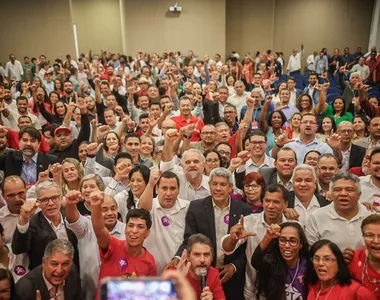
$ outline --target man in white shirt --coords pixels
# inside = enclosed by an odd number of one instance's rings
[[[121,125],[121,122],[118,122],[117,119],[118,118],[116,113],[114,109],[110,108],[106,108],[104,112],[104,117],[106,124],[110,127],[110,131],[117,133]]]
[[[222,63],[220,54],[216,54],[215,57],[215,63],[217,67],[222,67],[223,65],[223,61]]]
[[[275,184],[268,187],[265,194],[263,202],[264,211],[259,214],[251,214],[240,219],[240,223],[232,227],[229,234],[223,237],[221,242],[223,251],[226,255],[230,255],[236,251],[242,245],[247,242],[246,253],[247,260],[245,276],[245,280],[244,295],[245,299],[256,299],[256,291],[255,287],[256,271],[251,264],[251,258],[256,248],[265,235],[271,224],[280,224],[287,221],[283,214],[288,204],[289,193],[282,185]]]
[[[302,44],[300,53],[299,50],[297,48],[293,49],[293,53],[289,58],[287,69],[287,71],[291,77],[292,76],[295,74],[300,74],[301,66],[301,58],[304,51],[304,47]]]
[[[365,64],[365,58],[360,56],[358,64],[354,65],[350,71],[351,73],[358,72],[361,79],[364,81],[368,79],[370,75],[370,71],[369,67]]]
[[[361,228],[361,224],[364,218],[371,214],[366,207],[358,202],[361,194],[361,189],[360,180],[357,176],[347,172],[342,172],[335,175],[331,180],[330,187],[331,196],[333,203],[317,210],[310,215],[307,223],[305,232],[310,246],[322,239],[327,239],[333,241],[342,250],[349,247],[355,250],[365,248],[362,236]]]
[[[204,198],[210,195],[210,191],[208,181],[208,176],[204,175],[204,167],[205,159],[203,155],[199,150],[193,149],[188,150],[183,153],[181,161],[182,163],[182,168],[175,164],[175,159],[173,155],[173,146],[175,141],[179,136],[177,129],[168,129],[165,135],[165,142],[160,168],[163,172],[168,171],[172,171],[178,175],[180,182],[180,190],[179,197],[190,201],[198,199]]]
[[[245,92],[245,87],[244,83],[240,80],[237,80],[234,85],[235,93],[228,98],[227,101],[228,103],[232,104],[236,107],[237,111],[237,115],[240,116],[240,113],[243,106],[246,105],[246,99],[249,95],[249,93],[247,92]]]
[[[380,167],[379,169],[380,163],[380,148],[375,148],[371,153],[368,165],[368,167],[370,174],[366,176],[360,177],[360,181],[362,189],[362,193],[360,197],[360,201],[361,203],[365,202],[369,202],[377,207],[380,206]]]
[[[244,171],[241,169],[245,168],[245,173],[247,174],[253,172],[258,172],[262,168],[269,168],[274,167],[274,159],[266,154],[267,142],[267,138],[265,134],[261,131],[257,130],[252,133],[249,139],[251,145],[250,152],[250,159],[246,162],[245,166],[239,167],[238,173]]]
[[[328,71],[328,59],[324,52],[322,50],[317,57],[316,56],[314,64],[315,72],[319,75],[320,75]]]
[[[7,62],[5,69],[5,76],[7,80],[11,82],[15,81],[18,82],[22,80],[22,76],[24,75],[22,64],[17,60],[14,54],[10,54],[9,56],[10,60],[11,61]]]
[[[90,216],[86,217],[80,215],[77,209],[77,205],[82,199],[81,193],[75,190],[71,190],[66,195],[66,226],[74,232],[78,240],[78,245],[80,264],[80,273],[82,288],[86,295],[86,299],[90,300],[94,299],[100,271],[100,261],[99,252],[97,249],[97,240],[92,225]],[[113,236],[120,240],[125,240],[125,224],[117,220],[118,212],[118,207],[114,197],[105,194],[103,203],[101,205],[105,226],[112,236]]]
[[[305,228],[308,219],[311,213],[320,208],[331,203],[321,196],[314,194],[316,189],[317,181],[316,173],[314,168],[310,166],[305,164],[301,164],[294,169],[293,178],[293,191],[295,192],[290,192],[289,199],[288,208],[285,214],[288,219],[295,219]],[[289,211],[292,210],[292,213]]]
[[[307,58],[306,62],[307,66],[307,70],[308,74],[314,71],[315,71],[315,59],[318,53],[317,51],[314,51],[312,55],[311,53]]]
[[[152,170],[150,174],[150,179],[145,190],[139,199],[138,208],[143,208],[150,211],[152,219],[151,233],[144,243],[144,247],[150,250],[151,254],[154,256],[157,268],[157,274],[160,275],[163,271],[166,265],[175,255],[179,247],[183,241],[183,236],[186,224],[185,219],[190,201],[178,198],[180,185],[179,179],[177,175],[170,171],[165,171],[160,175],[159,170]],[[157,198],[153,198],[154,187],[157,194]]]
[[[32,122],[32,126],[38,130],[41,130],[41,127],[39,119],[34,115],[28,112],[28,99],[24,96],[20,96],[16,99],[16,103],[17,111],[11,110],[9,110],[10,113],[7,118],[10,124],[10,128],[13,130],[18,131],[20,130],[18,126],[18,120],[20,116],[29,116]]]

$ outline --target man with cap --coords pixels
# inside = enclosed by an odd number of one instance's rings
[[[138,92],[138,95],[143,95],[141,94],[147,95],[148,91],[149,84],[150,84],[149,80],[142,76],[141,76],[138,82],[140,89]]]
[[[49,68],[42,77],[39,73],[38,76],[39,76],[48,95],[53,91],[55,90],[54,85],[53,76],[54,70],[53,68]]]
[[[65,126],[60,126],[54,130],[55,148],[51,149],[50,153],[58,157],[58,161],[61,162],[66,158],[70,157],[79,160],[78,154],[79,146],[83,141],[88,141],[90,137],[90,123],[88,118],[87,109],[85,101],[80,97],[76,106],[80,109],[81,117],[81,128],[79,133],[77,139],[73,139],[70,128]]]

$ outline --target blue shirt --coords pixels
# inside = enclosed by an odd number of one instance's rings
[[[287,126],[289,125],[289,121],[291,117],[292,117],[294,113],[299,112],[299,110],[295,107],[289,104],[287,106],[281,109],[281,110],[285,115],[287,120],[285,124],[283,125]]]
[[[303,143],[300,139],[300,137],[299,137],[293,142],[291,142],[285,145],[285,147],[288,147],[295,151],[295,152],[297,156],[297,160],[298,164],[302,164],[304,160],[305,154],[311,150],[315,150],[318,151],[322,154],[333,154],[333,151],[330,146],[329,147],[327,143],[322,142],[315,138],[311,143],[307,144]]]
[[[28,164],[27,162],[25,158],[26,157],[23,157],[23,161],[22,168],[21,176],[27,185],[28,184],[35,184],[37,181],[37,161],[38,153],[36,153],[31,159]]]

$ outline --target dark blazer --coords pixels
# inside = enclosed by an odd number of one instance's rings
[[[277,169],[275,168],[264,167],[266,168],[261,168],[258,173],[262,175],[264,179],[266,186],[267,187],[272,184],[276,184],[277,182]]]
[[[321,207],[325,206],[331,203],[331,202],[326,199],[322,196],[318,194],[315,194],[316,197]],[[289,192],[288,204],[288,208],[294,208],[295,200],[295,194],[292,190],[291,192]]]
[[[49,224],[44,216],[41,211],[29,219],[29,227],[26,233],[21,233],[16,229],[14,233],[12,243],[11,245],[13,253],[16,254],[27,253],[30,261],[29,266],[30,270],[34,269],[42,263],[42,258],[44,255],[44,251],[47,244],[53,240],[57,239],[57,235]],[[79,259],[77,247],[77,239],[74,233],[70,230],[66,228],[68,238],[75,250],[74,262],[79,270]]]
[[[353,144],[351,144],[351,150],[349,158],[349,169],[353,167],[357,167],[362,166],[362,162],[366,152],[366,149],[360,146]]]
[[[214,253],[216,254],[217,244],[221,242],[216,240],[216,234],[214,210],[211,196],[202,199],[191,201],[189,207],[186,217],[186,223],[184,235],[184,241],[177,251],[176,256],[181,256],[183,251],[187,246],[189,237],[193,234],[200,233],[209,237],[213,245]],[[227,299],[239,300],[244,298],[244,285],[245,279],[246,257],[245,253],[246,243],[240,246],[232,255],[225,255],[224,262],[225,265],[231,263],[235,265],[237,271],[230,280],[223,285],[223,288]],[[228,227],[228,234],[232,226],[238,223],[241,215],[245,216],[251,214],[251,209],[248,204],[231,199],[229,224]],[[216,261],[216,255],[214,255],[212,266],[215,267]]]
[[[42,274],[43,271],[42,266],[38,266],[20,279],[17,283],[15,287],[15,296],[11,299],[20,300],[35,300],[36,290],[40,291],[42,300],[48,300],[52,298],[50,296]],[[71,300],[80,300],[85,299],[82,292],[81,288],[81,284],[80,277],[75,265],[73,265],[69,274],[65,279],[64,292],[64,299]]]
[[[16,175],[21,176],[22,172],[23,160],[23,156],[21,151],[8,151],[4,156],[0,156],[0,170],[4,170],[4,177],[12,175]],[[40,172],[47,170],[49,165],[57,162],[58,160],[56,156],[50,154],[44,153],[39,152],[37,158],[36,178],[38,181],[38,176]]]

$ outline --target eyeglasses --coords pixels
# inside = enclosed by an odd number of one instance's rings
[[[379,242],[380,240],[380,235],[368,234],[364,234],[363,236],[365,240],[370,241],[374,241],[375,239],[376,237]]]
[[[306,121],[302,121],[301,124],[306,124],[304,125],[309,124],[314,125],[318,123],[314,121],[310,121],[304,120]]]
[[[216,132],[201,132],[201,134],[206,135],[216,135]]]
[[[280,245],[287,245],[285,244],[289,242],[289,245],[295,247],[296,245],[297,247],[299,243],[299,239],[295,238],[292,238],[288,239],[284,237],[279,237],[279,239],[278,240]]]
[[[250,189],[257,190],[260,186],[261,185],[253,184],[244,184],[244,188],[248,189],[248,190]]]
[[[316,263],[320,263],[320,261],[321,261],[327,264],[330,264],[336,261],[337,259],[333,257],[327,256],[323,257],[315,256],[311,258],[311,260],[312,262],[318,264]]]
[[[218,151],[220,155],[225,156],[230,156],[231,154],[231,152],[223,151],[224,150],[220,150]]]
[[[50,200],[54,203],[56,203],[60,201],[61,200],[61,196],[60,195],[57,195],[47,198],[38,199],[38,201],[41,205],[45,206],[46,205],[50,202]]]
[[[351,134],[355,131],[351,130],[339,130],[340,133],[345,134]]]
[[[217,164],[219,161],[219,159],[206,159],[206,163],[209,164]]]
[[[250,143],[254,146],[260,146],[260,147],[264,145],[266,142],[264,141],[250,141]]]
[[[306,161],[318,161],[318,157],[308,157],[307,156]]]

